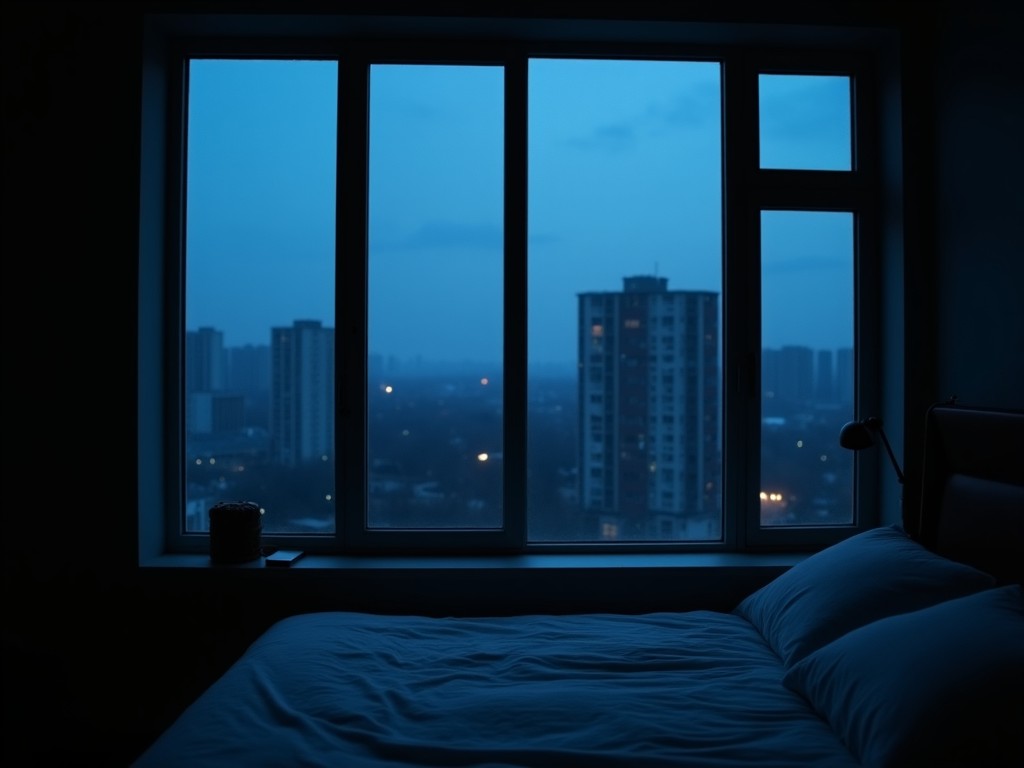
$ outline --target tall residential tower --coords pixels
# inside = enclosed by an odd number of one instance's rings
[[[579,470],[581,506],[602,539],[639,540],[716,540],[721,534],[721,491],[719,321],[718,293],[703,291],[667,290],[667,277],[637,276],[624,278],[624,291],[579,294]]]
[[[322,327],[320,321],[294,321],[293,327],[276,327],[271,330],[271,435],[273,454],[281,464],[291,466],[327,458],[333,460],[335,411],[334,396],[334,329]]]

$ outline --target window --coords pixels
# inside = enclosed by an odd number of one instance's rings
[[[365,527],[369,531],[410,529],[502,529],[503,513],[503,219],[504,70],[499,66],[371,64],[369,71],[369,156],[368,341],[369,355],[366,450],[370,461],[396,466],[398,489],[367,497]],[[384,399],[379,396],[381,381],[395,384]]]
[[[589,40],[509,36],[498,45],[424,32],[421,40],[392,40],[387,22],[368,35],[338,20],[301,39],[184,36],[155,20],[149,38],[146,92],[140,310],[140,468],[157,486],[141,514],[160,508],[166,549],[203,551],[210,505],[242,498],[261,503],[266,542],[324,552],[745,551],[762,547],[816,548],[877,522],[858,492],[874,480],[837,446],[839,429],[878,392],[878,368],[863,364],[877,346],[877,328],[863,311],[879,298],[879,160],[872,142],[879,114],[872,57],[850,45],[826,52],[717,42],[624,40],[621,28],[602,28]]]
[[[185,328],[185,376],[185,534],[208,532],[208,510],[212,498],[254,498],[266,512],[262,524],[269,535],[335,532],[334,353],[335,211],[337,125],[337,64],[330,61],[191,58],[188,62],[187,156],[185,193]],[[204,404],[237,402],[240,406],[219,418],[202,418]]]
[[[854,243],[853,216],[850,212],[820,211],[764,211],[761,216],[762,362],[761,488],[777,503],[762,509],[762,525],[852,525],[853,456],[836,444],[834,416],[838,412],[848,418],[852,411],[853,293]],[[794,414],[800,414],[800,424],[793,427]]]
[[[851,78],[847,76],[825,75],[761,74],[758,78],[760,167],[764,169],[851,170],[852,157],[851,126]]]

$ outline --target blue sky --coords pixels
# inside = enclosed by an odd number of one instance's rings
[[[534,60],[530,66],[528,194],[529,349],[531,362],[573,364],[576,352],[576,295],[581,291],[619,291],[626,275],[655,274],[668,278],[668,289],[721,290],[720,68],[713,62],[625,62]],[[205,61],[192,63],[190,94],[186,326],[223,329],[227,346],[269,343],[269,328],[311,318],[334,326],[334,229],[337,105],[336,66],[330,62]],[[498,360],[501,354],[502,196],[502,71],[492,67],[394,66],[372,67],[370,117],[370,351],[402,358]],[[764,346],[791,344],[832,349],[852,344],[852,216],[843,213],[773,212],[763,219]],[[848,83],[842,78],[762,77],[761,139],[764,165],[772,167],[844,168],[849,161]]]

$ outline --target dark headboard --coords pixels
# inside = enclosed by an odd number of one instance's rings
[[[948,558],[969,564],[993,574],[1002,582],[1024,582],[1024,412],[986,409],[944,404],[933,406],[927,413],[918,538],[928,547]]]

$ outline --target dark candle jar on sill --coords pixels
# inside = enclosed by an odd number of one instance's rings
[[[234,502],[219,502],[209,509],[209,533],[211,561],[216,564],[236,564],[254,561],[261,557],[262,516],[263,512],[259,505],[253,502],[238,501]]]

